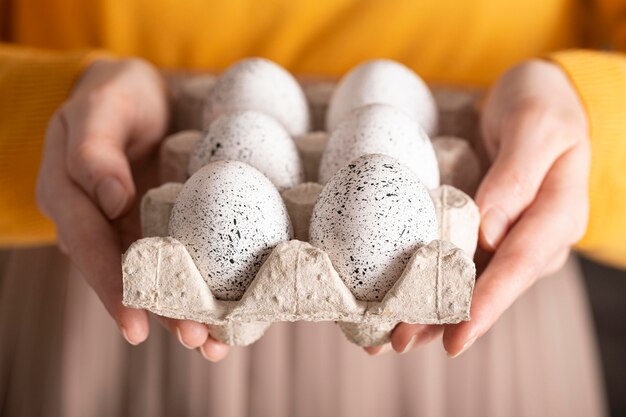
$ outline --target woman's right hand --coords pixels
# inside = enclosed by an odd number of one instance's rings
[[[37,200],[40,210],[56,224],[59,245],[70,258],[97,294],[129,343],[136,345],[148,338],[149,324],[146,311],[129,308],[122,305],[122,286],[121,255],[131,242],[139,238],[138,199],[143,190],[156,185],[155,152],[168,127],[168,102],[165,84],[157,70],[144,61],[136,59],[111,60],[105,59],[96,61],[89,66],[77,83],[70,97],[53,116],[47,129],[43,157],[37,185]],[[218,361],[226,356],[228,347],[212,338],[206,325],[191,321],[160,318],[184,346],[191,349],[198,348],[207,360]]]

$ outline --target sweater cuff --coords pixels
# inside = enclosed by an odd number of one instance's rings
[[[66,52],[51,52],[8,45],[0,43],[0,214],[0,247],[48,243],[54,241],[55,236],[54,225],[37,211],[34,194],[36,181],[47,124],[55,111],[67,98],[74,83],[85,67],[101,54],[90,51]]]
[[[622,268],[626,267],[626,241],[623,236],[626,229],[626,59],[618,54],[581,50],[557,52],[547,57],[562,68],[569,77],[587,111],[589,122],[592,155],[589,187],[590,199],[590,214],[587,232],[576,248],[590,257],[602,262]]]

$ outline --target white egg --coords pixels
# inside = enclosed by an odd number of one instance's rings
[[[401,111],[391,106],[383,104],[371,104],[353,110],[337,127],[331,134],[321,158],[318,179],[324,185],[334,174],[347,163],[365,154],[378,153],[392,156],[411,169],[428,188],[436,188],[439,184],[440,179],[438,163],[432,143],[426,134],[416,122]]]
[[[292,137],[309,131],[310,117],[308,103],[301,87],[289,72],[271,61],[261,58],[250,58],[238,62],[231,66],[219,77],[207,100],[204,113],[204,124],[205,128],[221,114],[236,110],[253,110],[261,112],[273,117],[281,123]]]
[[[382,103],[392,105],[416,120],[431,138],[436,133],[438,118],[436,103],[428,87],[419,76],[410,69],[400,63],[389,60],[373,60],[362,63],[348,72],[339,82],[330,101],[326,121],[327,130],[331,131],[354,109],[370,103]]]
[[[304,181],[304,173],[303,166],[294,141],[280,124],[270,116],[254,111],[237,111],[221,115],[211,123],[209,129],[198,142],[190,157],[188,171],[190,175],[194,173],[202,167],[210,162],[218,160],[237,160],[251,165],[269,178],[279,191],[288,189]]]
[[[325,186],[314,207],[310,225],[310,243],[327,253],[339,275],[358,300],[380,301],[401,275],[408,260],[420,246],[438,238],[438,228],[435,208],[427,190],[413,172],[394,158],[384,155],[372,154],[363,156],[345,166]]]
[[[185,245],[201,274],[216,297],[223,300],[237,300],[241,297],[274,247],[281,242],[289,240],[292,236],[292,229],[286,208],[277,190],[267,178],[253,167],[238,161],[215,161],[198,170],[186,183],[178,195],[170,217],[169,234]]]

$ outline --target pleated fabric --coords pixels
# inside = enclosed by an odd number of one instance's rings
[[[228,358],[219,364],[208,363],[196,352],[187,350],[154,320],[148,342],[134,348],[126,344],[100,302],[66,258],[53,247],[10,252],[0,282],[0,416],[79,416],[271,416],[353,416],[357,417],[406,416],[531,416],[606,416],[605,400],[590,314],[576,260],[572,258],[561,271],[538,282],[506,312],[490,332],[459,358],[448,359],[439,340],[401,356],[391,352],[372,358],[346,340],[335,323],[275,323],[261,340],[249,348],[233,348]]]

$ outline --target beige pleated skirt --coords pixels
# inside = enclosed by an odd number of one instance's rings
[[[228,358],[218,365],[207,362],[197,352],[189,351],[154,321],[149,341],[135,348],[127,345],[95,295],[63,256],[54,247],[10,252],[0,284],[0,416],[269,416],[273,417],[290,416],[478,416],[605,416],[605,401],[590,315],[576,262],[572,258],[561,271],[536,283],[497,323],[495,327],[459,359],[447,359],[440,340],[404,355],[389,353],[373,358],[348,342],[334,323],[275,323],[261,340],[249,348],[233,348]]]

